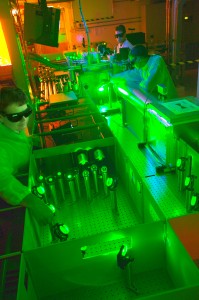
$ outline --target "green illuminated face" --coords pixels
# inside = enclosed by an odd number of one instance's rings
[[[137,58],[138,57],[134,56],[130,53],[128,59],[129,57],[129,61],[133,64],[131,65],[135,65]]]
[[[21,120],[17,122],[13,122],[9,121],[7,117],[3,115],[0,115],[0,122],[4,124],[4,125],[12,130],[17,132],[22,131],[26,129],[29,117],[27,117],[27,118],[23,116]],[[17,103],[13,103],[6,107],[4,113],[9,114],[16,114],[25,111],[27,108],[27,104],[21,105],[20,107]]]
[[[136,69],[140,69],[140,68],[144,67],[148,60],[148,57],[140,56],[135,56],[131,54],[129,54],[129,60]]]

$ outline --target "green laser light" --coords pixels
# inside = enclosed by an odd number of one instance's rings
[[[122,251],[122,256],[126,256],[128,248],[127,249],[127,245],[124,245],[124,247]]]
[[[104,91],[104,87],[103,86],[98,89],[99,92],[103,92]]]
[[[59,231],[65,235],[67,235],[69,233],[69,229],[67,225],[63,224],[64,225],[61,225],[59,229],[61,230]]]
[[[191,206],[195,206],[197,202],[197,196],[195,195],[193,195],[191,199]]]
[[[38,186],[37,188],[37,192],[42,195],[45,194],[45,190],[43,186]]]
[[[118,89],[121,93],[125,95],[129,95],[129,93],[123,89],[122,88],[118,88]]]
[[[54,212],[55,214],[56,210],[55,207],[53,206],[55,205],[50,204],[49,207],[53,214]]]

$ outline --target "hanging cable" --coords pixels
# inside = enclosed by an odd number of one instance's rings
[[[79,8],[83,24],[84,24],[84,26],[86,33],[88,44],[88,56],[89,56],[91,48],[90,50],[90,39],[89,32],[84,16],[82,10],[81,0],[77,1],[79,2]],[[89,62],[89,59],[88,60]]]

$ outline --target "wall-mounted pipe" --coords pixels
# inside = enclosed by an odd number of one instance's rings
[[[171,62],[170,61],[170,55],[171,47],[170,43],[171,39],[170,37],[171,29],[170,30],[171,24],[171,0],[166,0],[166,41],[167,57],[167,63]]]
[[[182,29],[182,12],[183,6],[186,0],[174,0],[172,4],[171,13],[171,27],[170,27],[172,47],[172,62],[175,63],[180,60],[179,54],[180,52],[181,43]]]
[[[84,16],[82,10],[81,0],[78,1],[79,5],[80,15],[81,15],[84,26],[86,33],[88,44],[88,63],[90,62],[89,58],[90,50],[90,39],[89,32]]]

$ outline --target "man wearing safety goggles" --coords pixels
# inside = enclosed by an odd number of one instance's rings
[[[31,139],[26,136],[25,132],[28,122],[29,116],[31,115],[32,111],[31,107],[27,104],[27,98],[24,92],[20,89],[16,87],[2,87],[0,90],[0,198],[11,205],[20,205],[29,208],[40,223],[48,224],[52,221],[53,214],[49,207],[42,201],[32,194],[28,187],[23,185],[16,177],[18,173],[27,170],[29,164],[31,149]]]
[[[169,72],[166,64],[163,59],[160,55],[148,55],[148,49],[143,45],[136,45],[130,50],[129,57],[129,61],[134,69],[128,70],[117,74],[111,78],[111,82],[117,85],[119,83],[125,84],[129,87],[134,89],[132,90],[137,93],[136,91],[147,92],[158,98],[158,86],[165,87],[166,93],[165,101],[171,99],[177,98],[177,92],[173,81]]]
[[[126,29],[124,25],[120,25],[115,28],[115,37],[118,43],[117,47],[117,51],[115,52],[120,53],[120,48],[127,48],[132,49],[133,47],[133,45],[127,40],[126,35]]]

